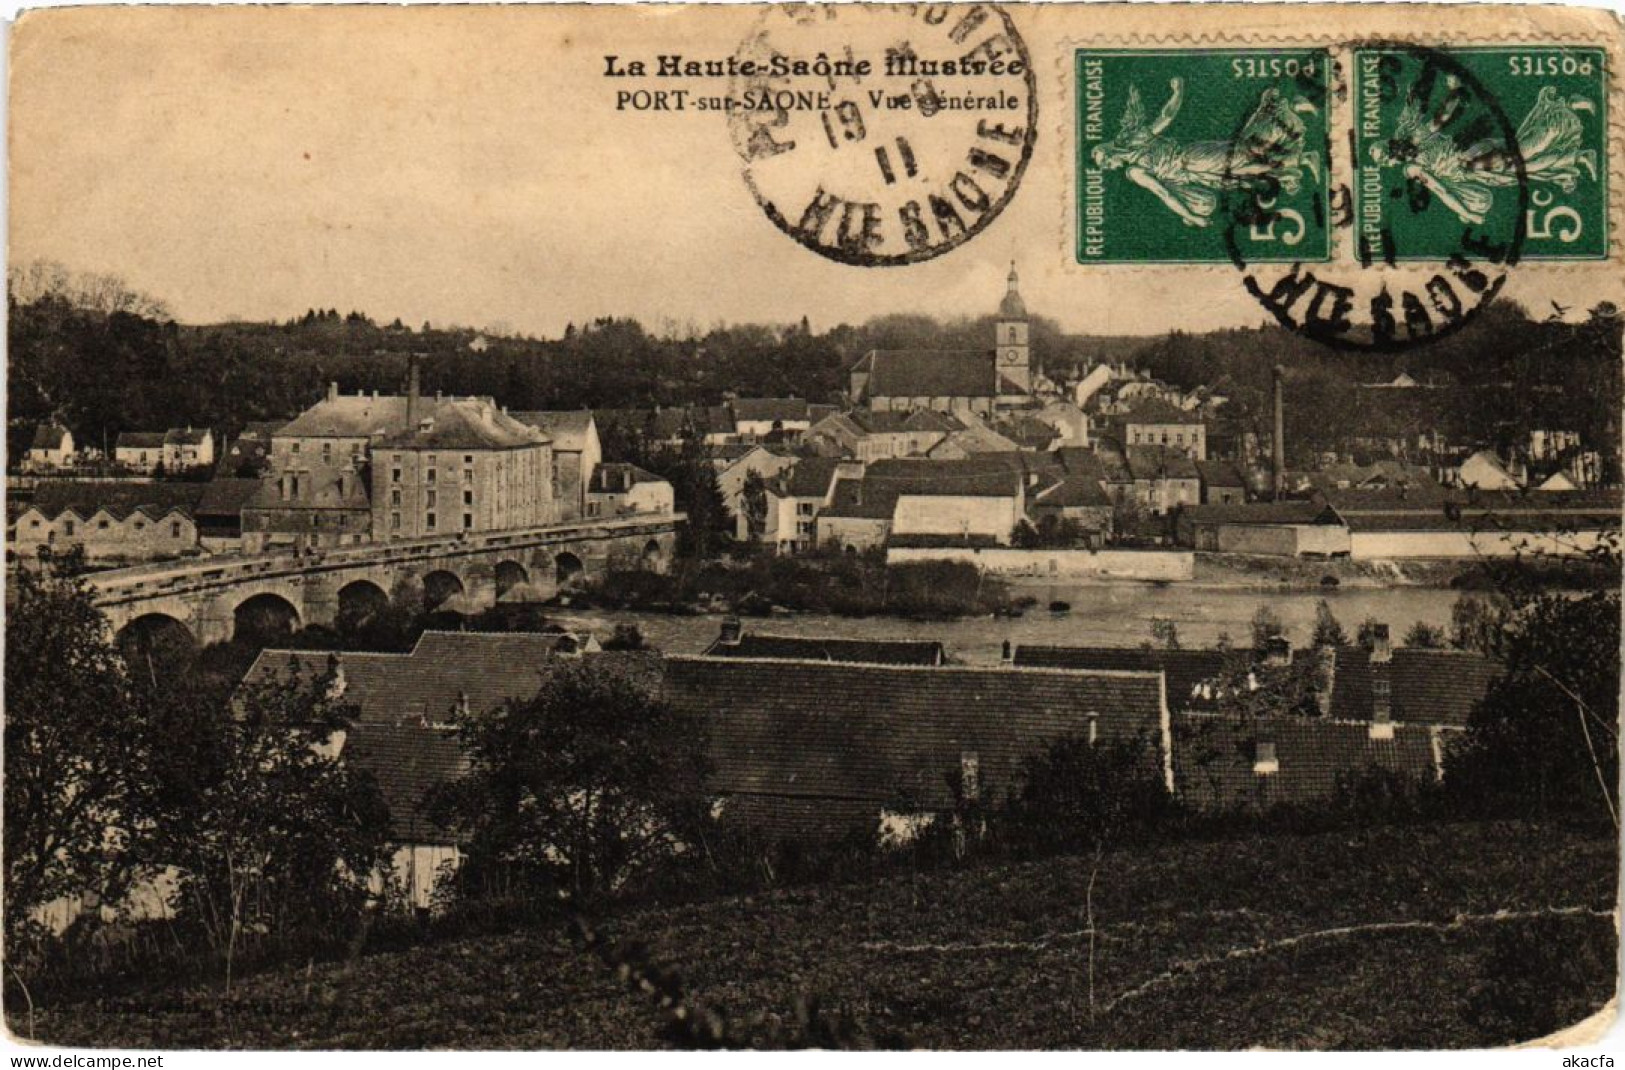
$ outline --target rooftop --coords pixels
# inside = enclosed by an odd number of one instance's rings
[[[126,480],[55,480],[39,482],[36,486],[31,506],[47,518],[54,518],[70,511],[80,518],[88,520],[103,509],[113,518],[122,520],[138,510],[155,519],[176,510],[188,515],[194,514],[207,484],[191,482],[137,482]]]
[[[554,452],[583,452],[589,444],[594,428],[593,414],[587,410],[568,411],[515,411],[510,414],[515,420],[541,431],[552,441]]]
[[[736,658],[785,658],[815,661],[884,664],[939,665],[945,660],[942,642],[922,640],[875,640],[827,637],[787,636],[744,632],[735,640],[720,638],[705,651],[706,656]]]

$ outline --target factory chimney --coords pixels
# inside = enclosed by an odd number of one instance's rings
[[[406,424],[409,429],[417,427],[415,420],[420,392],[420,371],[419,366],[420,354],[414,353],[409,356],[409,369],[406,414]]]
[[[1273,494],[1274,500],[1278,501],[1283,497],[1285,488],[1284,413],[1283,388],[1284,369],[1281,365],[1276,365],[1273,370],[1273,438],[1272,442]]]

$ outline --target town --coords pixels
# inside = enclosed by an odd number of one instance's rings
[[[393,342],[335,378],[289,387],[309,400],[281,417],[120,429],[110,437],[54,383],[28,382],[12,396],[58,403],[45,419],[12,418],[7,543],[13,646],[19,618],[92,616],[130,696],[157,723],[219,707],[220,726],[281,724],[254,762],[332,762],[377,796],[370,853],[334,857],[368,878],[318,896],[429,923],[489,898],[492,880],[561,880],[583,908],[687,886],[700,842],[725,892],[818,882],[859,865],[961,865],[979,855],[1114,850],[1178,821],[1329,824],[1499,806],[1560,784],[1580,810],[1614,807],[1598,750],[1571,753],[1511,787],[1497,779],[1507,757],[1554,717],[1481,741],[1474,727],[1532,687],[1514,652],[1533,617],[1591,630],[1616,604],[1621,465],[1614,408],[1529,407],[1539,425],[1508,424],[1493,399],[1517,386],[1461,383],[1428,363],[1331,391],[1314,365],[1210,360],[1182,336],[1103,344],[1091,360],[1028,310],[1014,263],[1002,293],[947,346],[871,345],[824,369],[835,389],[627,407],[580,404],[535,409],[536,390],[455,392],[455,367],[472,383],[524,383],[509,341],[477,331],[417,331],[316,310],[280,329],[291,337],[379,336]],[[176,925],[216,889],[190,844],[155,847],[116,881],[20,885],[31,940],[121,924]],[[618,822],[572,796],[556,800],[560,823],[493,809],[540,763],[562,763],[611,723],[649,749]],[[1529,337],[1574,348],[1618,335],[1616,313],[1600,307],[1586,326],[1522,324]],[[126,313],[78,309],[60,292],[18,301],[14,316],[80,316],[101,330]],[[1177,606],[1240,600],[1251,613],[1215,636]],[[504,736],[503,717],[529,710],[558,718],[548,742]],[[1431,592],[1423,614],[1384,601],[1394,580]],[[1347,627],[1335,616],[1344,591],[1378,600]],[[770,342],[790,351],[811,339],[805,323]],[[270,924],[232,899],[233,927]],[[153,755],[151,776],[168,784],[174,759]],[[710,1043],[744,1041],[712,1021]]]

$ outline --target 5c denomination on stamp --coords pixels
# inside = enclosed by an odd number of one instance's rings
[[[911,264],[944,254],[985,230],[1016,194],[1033,151],[1038,108],[1035,79],[1027,49],[1008,14],[990,5],[785,6],[768,9],[737,53],[738,74],[730,92],[729,125],[747,185],[769,219],[797,242],[835,261],[866,266]]]

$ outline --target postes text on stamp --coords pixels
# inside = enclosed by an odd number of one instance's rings
[[[1250,262],[1317,262],[1330,256],[1328,110],[1331,73],[1328,53],[1321,49],[1079,49],[1074,53],[1077,146],[1076,209],[1076,258],[1079,263],[1222,263],[1232,259],[1232,241]]]
[[[1352,82],[1355,159],[1354,205],[1361,257],[1383,261],[1442,260],[1459,250],[1464,233],[1477,229],[1506,233],[1521,227],[1522,261],[1603,259],[1608,251],[1606,54],[1600,48],[1527,46],[1442,48],[1461,70],[1445,70],[1425,53],[1401,48],[1374,46],[1354,49]],[[1463,106],[1472,97],[1464,71],[1514,126],[1510,140],[1488,113]],[[1518,161],[1527,184],[1526,203],[1520,207]]]

